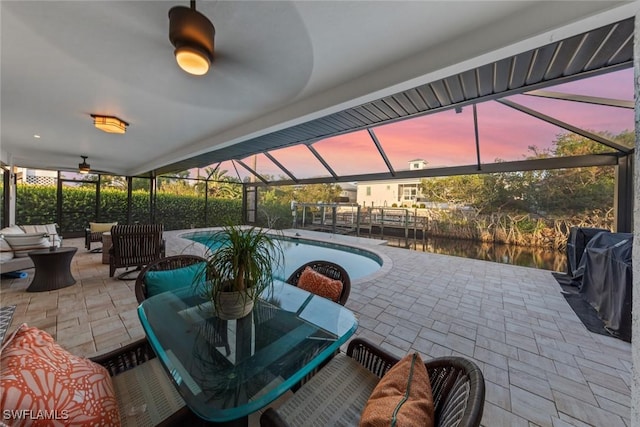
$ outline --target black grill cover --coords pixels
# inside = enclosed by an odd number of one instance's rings
[[[597,233],[610,231],[609,230],[598,228],[576,227],[572,227],[571,226],[566,249],[567,255],[567,272],[570,277],[577,278],[582,275],[582,271],[578,271],[578,268],[583,255],[584,250],[587,244]]]
[[[602,232],[597,234],[588,242],[580,263],[580,267],[583,271],[582,283],[579,291],[582,296],[598,313],[599,317],[603,320],[605,327],[611,334],[627,341],[631,339],[632,278],[632,256],[633,234],[629,233],[616,233]]]

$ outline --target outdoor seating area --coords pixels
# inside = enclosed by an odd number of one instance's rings
[[[639,327],[640,298],[632,299],[634,246],[640,215],[636,202],[640,179],[637,143],[640,120],[638,40],[640,1],[504,2],[375,2],[239,1],[125,2],[2,2],[3,125],[0,155],[0,406],[5,424],[43,424],[157,426],[209,425],[241,427],[423,425],[441,427],[625,427],[640,425]]]
[[[561,289],[549,271],[405,250],[379,245],[377,241],[367,249],[377,252],[385,262],[377,273],[350,282],[350,293],[344,307],[353,312],[359,324],[350,342],[362,337],[395,361],[412,352],[418,352],[427,366],[434,357],[462,358],[475,364],[484,377],[485,392],[481,426],[628,425],[630,417],[631,343],[588,332],[561,295]],[[84,239],[65,239],[64,246],[79,248],[70,265],[76,284],[62,289],[36,293],[25,292],[34,276],[33,269],[25,270],[29,277],[1,280],[2,306],[17,306],[7,334],[24,322],[50,333],[57,343],[72,354],[93,358],[126,347],[145,338],[138,313],[142,282],[134,280],[121,281],[109,276],[109,266],[102,264],[101,255],[83,249]],[[164,232],[167,256],[180,260],[194,247],[178,237],[180,232]],[[302,398],[313,384],[310,380],[294,393],[288,392],[271,405],[274,412],[287,413],[287,403]],[[133,359],[121,363],[131,367],[152,356],[134,353]],[[266,407],[248,417],[249,425],[257,426]],[[149,270],[173,269],[186,265],[181,262]],[[356,246],[367,246],[366,239],[358,239]],[[438,389],[431,380],[435,396]],[[347,353],[347,343],[340,348]],[[331,365],[333,359],[320,372]]]

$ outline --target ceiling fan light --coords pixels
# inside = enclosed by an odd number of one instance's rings
[[[212,23],[206,16],[195,10],[195,1],[192,0],[190,8],[182,6],[175,6],[169,10],[169,37],[170,41],[175,48],[174,54],[179,65],[184,71],[194,75],[203,75],[207,73],[213,60],[215,29]]]
[[[199,76],[207,73],[210,67],[210,61],[206,54],[200,50],[196,48],[185,46],[175,49],[175,54],[176,60],[181,69],[190,74]]]
[[[83,158],[83,162],[79,163],[78,168],[80,174],[88,174],[90,171],[90,165],[87,163],[86,162],[87,156],[80,156]]]
[[[108,133],[125,134],[128,123],[116,117],[110,116],[92,115],[91,116],[94,120],[94,125],[96,128]]]

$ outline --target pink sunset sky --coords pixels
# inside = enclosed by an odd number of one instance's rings
[[[475,142],[472,106],[466,106],[460,114],[450,110],[372,128],[395,170],[408,170],[410,160],[421,159],[427,161],[428,168],[476,164]],[[498,159],[508,161],[521,160],[530,154],[527,147],[550,148],[558,135],[569,132],[492,100],[477,104],[481,163],[491,163]],[[634,129],[634,110],[515,94],[507,99],[574,126],[597,133],[608,132],[614,135]],[[338,175],[347,175],[382,172],[388,171],[367,131],[358,131],[314,142],[313,146]],[[629,101],[633,101],[633,68],[546,88],[549,91]],[[286,148],[269,152],[294,175],[300,179],[329,176],[327,171],[304,145]],[[265,155],[258,155],[256,159],[257,171],[262,174],[272,176],[285,175]],[[229,176],[237,176],[231,162],[223,162],[220,168],[228,171]],[[238,165],[241,180],[248,176],[248,172]],[[249,165],[253,165],[253,159],[242,160]]]

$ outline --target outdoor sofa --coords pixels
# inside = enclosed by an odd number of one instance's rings
[[[62,240],[58,232],[57,224],[51,223],[52,224],[34,225],[11,225],[0,230],[0,273],[7,273],[35,267],[32,261],[28,254],[29,251],[48,248],[52,245],[60,248]]]

